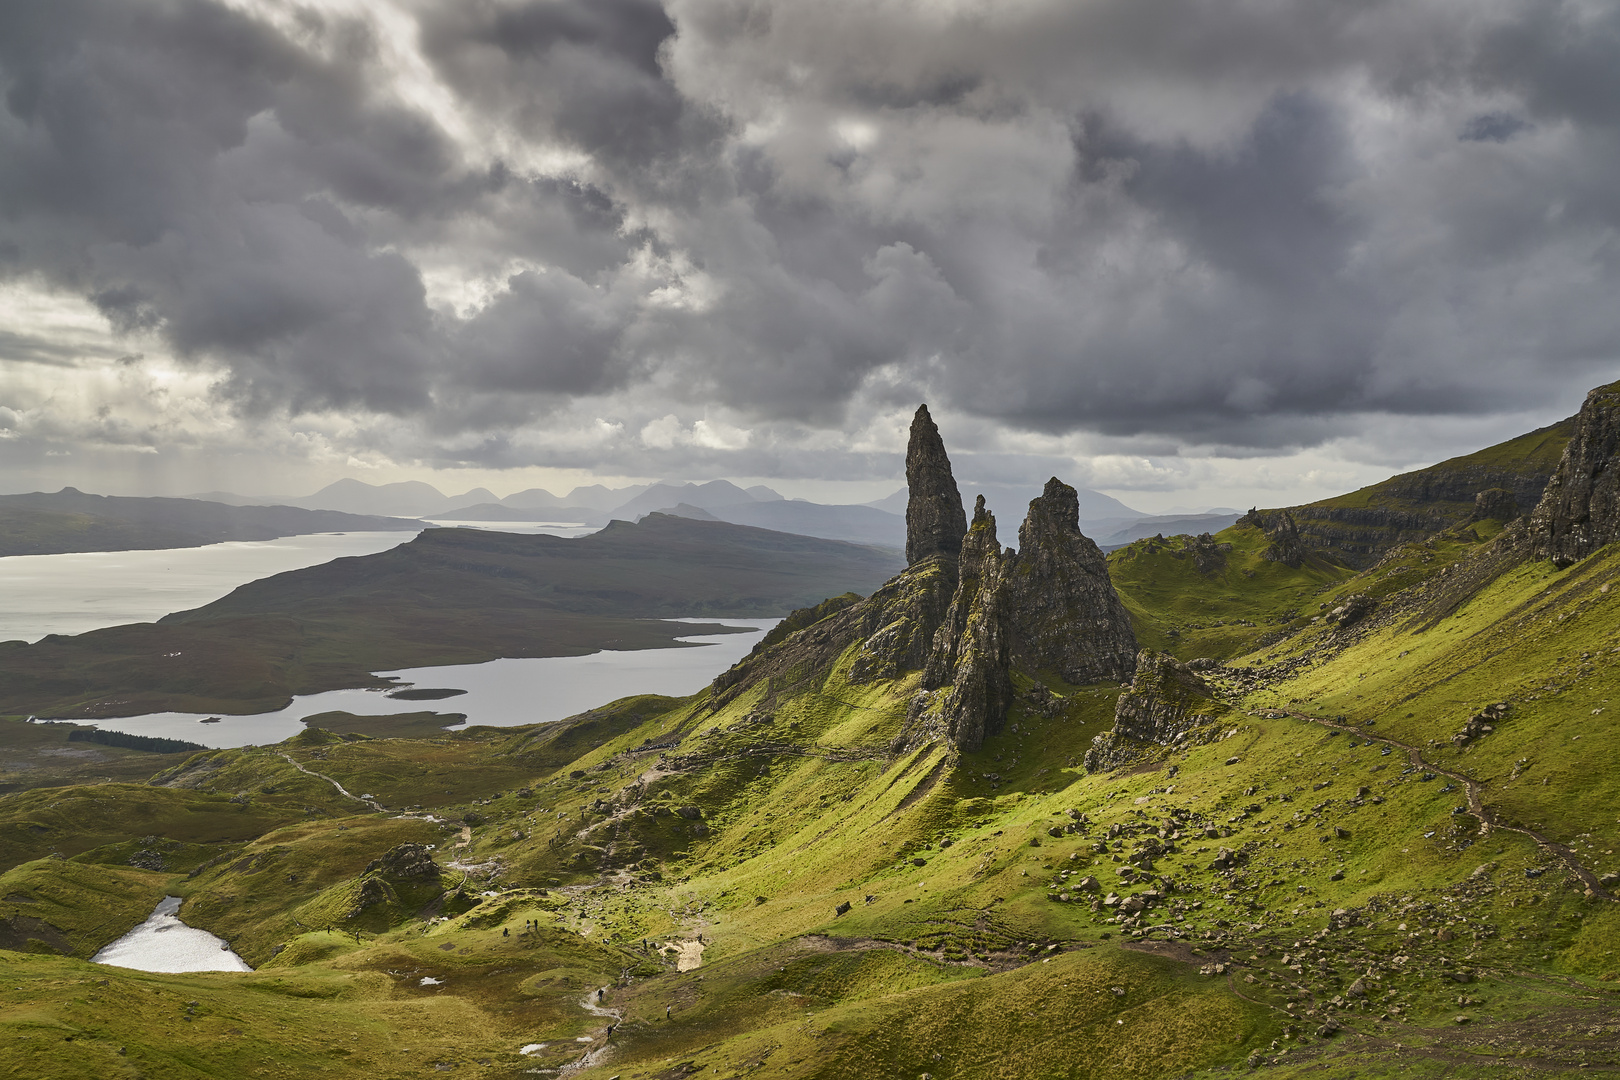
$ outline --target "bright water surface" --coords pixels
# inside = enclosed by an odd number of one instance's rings
[[[254,970],[220,938],[206,931],[185,925],[177,916],[182,903],[182,897],[170,896],[161,901],[147,920],[94,955],[90,962],[144,971],[171,973],[213,971],[247,972]]]
[[[48,634],[72,635],[107,626],[153,621],[167,614],[203,606],[254,580],[348,556],[371,555],[411,541],[415,532],[353,532],[304,535],[268,541],[232,542],[189,548],[0,557],[0,640],[35,641]],[[597,527],[540,522],[480,523],[445,521],[434,524],[575,537],[595,532]]]
[[[345,557],[378,553],[415,538],[411,532],[361,532],[305,535],[258,542],[232,542],[189,548],[0,557],[0,640],[36,640],[50,633],[70,635],[108,626],[154,621],[169,613],[192,609],[219,599],[241,585],[268,576]]]
[[[303,718],[338,709],[358,715],[381,715],[427,711],[466,714],[468,724],[511,726],[558,720],[630,695],[647,693],[681,696],[697,692],[747,653],[779,619],[723,619],[693,620],[750,628],[748,632],[680,638],[696,647],[597,652],[588,656],[503,659],[472,665],[452,665],[377,672],[421,688],[461,688],[466,694],[434,701],[411,701],[388,698],[384,690],[338,690],[298,697],[283,711],[251,715],[160,713],[98,721],[100,728],[142,735],[182,739],[217,748],[273,744],[304,730]],[[219,723],[200,723],[211,715],[220,717]]]

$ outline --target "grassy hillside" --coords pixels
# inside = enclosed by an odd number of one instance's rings
[[[1290,567],[1274,538],[1245,523],[1214,537],[1141,540],[1108,562],[1143,644],[1192,660],[1212,699],[1192,737],[1148,745],[1113,771],[1086,771],[1087,750],[1113,731],[1122,686],[1038,681],[1014,671],[1010,715],[975,751],[903,739],[921,673],[865,682],[852,676],[861,647],[827,630],[853,610],[846,598],[798,615],[719,696],[625,698],[554,726],[409,732],[409,739],[311,729],[282,744],[202,753],[167,762],[148,785],[101,783],[0,795],[0,1064],[26,1076],[413,1076],[431,1072],[663,1080],[690,1077],[1213,1078],[1251,1069],[1298,1078],[1573,1076],[1620,1070],[1620,826],[1611,697],[1620,697],[1620,552],[1608,547],[1563,571],[1525,558],[1514,527],[1484,519],[1393,546],[1361,572],[1310,555]],[[227,938],[257,970],[248,974],[149,976],[84,962],[165,894],[185,897],[182,918]],[[278,591],[291,612],[323,600],[319,584]],[[398,588],[386,572],[352,588]]]
[[[1603,877],[1618,871],[1612,770],[1589,768],[1620,753],[1606,716],[1616,677],[1601,658],[1620,646],[1620,555],[1607,551],[1566,571],[1523,563],[1481,587],[1455,588],[1492,542],[1472,528],[1404,547],[1366,574],[1265,562],[1247,526],[1231,530],[1225,565],[1201,570],[1163,545],[1116,554],[1114,567],[1143,626],[1169,621],[1201,655],[1265,644],[1210,673],[1231,708],[1215,740],[1116,774],[1086,774],[1079,759],[1111,724],[1118,686],[1047,685],[1058,707],[1023,679],[1010,724],[971,754],[934,746],[892,755],[913,682],[850,684],[847,656],[788,695],[763,684],[714,710],[706,699],[634,698],[562,725],[383,740],[309,733],[281,746],[201,754],[159,778],[198,810],[154,804],[150,837],[116,841],[80,809],[53,820],[84,822],[72,862],[24,861],[6,877],[20,895],[105,897],[49,916],[58,938],[31,937],[34,954],[0,953],[0,1043],[37,1075],[86,1075],[84,1061],[203,1076],[251,1066],[281,1075],[406,1076],[441,1064],[499,1077],[575,1063],[583,1077],[758,1076],[1210,1076],[1255,1062],[1282,1076],[1523,1075],[1561,1075],[1620,1065],[1612,1019],[1620,971],[1620,915]],[[102,970],[77,961],[161,891],[187,896],[183,916],[230,939],[260,970],[252,975],[164,976]],[[370,861],[399,843],[433,844],[442,876],[426,893],[367,885]],[[244,835],[210,807],[270,814],[277,799],[305,804],[301,818]],[[1256,583],[1239,628],[1192,625],[1239,581]],[[1508,706],[1493,731],[1452,743],[1472,715],[1497,702]],[[1323,616],[1359,594],[1375,604],[1349,626]],[[169,845],[164,872],[129,867],[130,857]],[[386,812],[338,795],[331,781],[378,799]],[[9,812],[19,822],[41,812],[36,794]]]
[[[1221,531],[1207,543],[1193,536],[1141,539],[1109,554],[1109,574],[1130,612],[1139,644],[1189,659],[1204,657],[1223,659],[1243,653],[1276,636],[1318,605],[1321,596],[1354,572],[1315,556],[1294,567],[1266,556],[1272,542],[1254,525],[1238,524]]]
[[[205,607],[168,616],[158,623],[108,628],[73,637],[49,636],[36,644],[0,643],[0,714],[98,718],[162,711],[249,713],[281,708],[296,694],[380,684],[371,671],[512,657],[579,655],[602,649],[679,647],[673,639],[697,628],[650,620],[672,617],[778,615],[847,590],[869,591],[898,568],[894,552],[725,524],[654,515],[637,524],[618,522],[596,534],[575,539],[466,530],[432,530],[386,553],[338,560],[256,581]]]

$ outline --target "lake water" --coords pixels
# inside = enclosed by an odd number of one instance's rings
[[[90,962],[144,971],[170,973],[218,971],[245,972],[254,970],[220,938],[206,931],[185,925],[178,917],[183,898],[170,895],[161,901],[147,920],[94,955]]]
[[[191,548],[0,557],[0,640],[36,641],[49,633],[70,635],[104,627],[157,620],[165,615],[206,605],[250,581],[340,558],[378,553],[414,539],[412,532],[356,532],[303,535],[259,542],[230,542]],[[446,521],[444,525],[575,537],[596,531],[596,527],[542,522],[465,523]]]
[[[747,653],[779,619],[725,619],[693,620],[747,628],[746,632],[680,638],[695,647],[599,652],[585,656],[495,660],[477,665],[455,665],[386,671],[377,674],[419,688],[461,689],[467,693],[434,701],[414,701],[389,698],[384,690],[339,690],[298,697],[283,711],[251,715],[161,713],[97,721],[97,727],[134,734],[182,739],[217,748],[272,744],[304,731],[303,717],[340,709],[357,715],[381,715],[427,711],[466,714],[468,724],[511,726],[559,720],[626,696],[645,693],[681,696],[696,693]],[[219,723],[200,723],[211,715],[220,717]]]

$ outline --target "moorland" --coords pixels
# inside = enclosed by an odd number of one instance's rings
[[[856,593],[828,589],[806,601],[750,656],[691,698],[625,698],[557,724],[385,738],[313,728],[280,745],[150,757],[101,782],[32,787],[0,796],[0,1067],[28,1076],[410,1076],[1157,1077],[1575,1076],[1620,1069],[1617,737],[1609,711],[1620,644],[1620,469],[1620,384],[1595,390],[1570,422],[1310,508],[1256,510],[1217,535],[1150,537],[1105,556],[1077,529],[1073,489],[1054,479],[1031,505],[1013,553],[982,506],[968,519],[927,411],[913,424],[906,561]],[[226,938],[254,972],[162,976],[87,962],[167,895],[183,896],[182,918]],[[252,587],[198,624],[259,610],[273,592],[293,611],[322,611],[320,578],[307,591]],[[428,563],[397,562],[354,595],[401,596]],[[671,519],[653,524],[699,538],[735,526]],[[681,604],[727,580],[724,560]]]

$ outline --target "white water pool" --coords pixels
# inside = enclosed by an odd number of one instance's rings
[[[150,972],[176,973],[220,971],[244,972],[253,970],[224,940],[206,931],[185,925],[177,915],[183,901],[181,897],[169,896],[161,900],[147,920],[94,955],[90,962]]]

